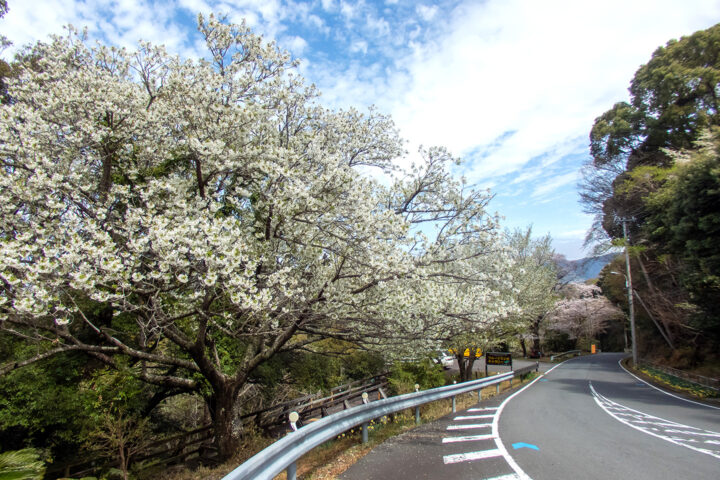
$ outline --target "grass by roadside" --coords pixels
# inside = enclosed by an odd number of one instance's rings
[[[709,403],[715,404],[720,403],[720,392],[674,376],[648,366],[643,365],[636,367],[632,366],[629,358],[623,360],[623,366],[648,382],[680,394],[684,396],[691,397],[697,400],[705,400]]]
[[[397,414],[394,422],[376,423],[369,432],[369,442],[365,444],[360,444],[360,432],[359,427],[348,433],[343,437],[313,450],[298,461],[298,478],[305,480],[334,480],[378,445],[390,438],[415,428],[414,412],[407,411]],[[422,423],[429,423],[451,413],[451,399],[446,399],[421,406],[421,415]],[[477,392],[457,396],[456,403],[457,410],[463,410],[477,403]],[[482,398],[486,399],[496,395],[496,388],[485,388],[482,393]],[[536,378],[534,373],[525,378],[522,382],[518,380],[513,381],[513,389]],[[500,392],[508,390],[510,382],[502,382]],[[287,476],[283,473],[274,478],[276,480],[285,480]]]
[[[397,413],[393,422],[380,420],[373,423],[369,429],[369,443],[361,444],[361,433],[358,427],[314,449],[298,461],[297,477],[303,480],[334,480],[356,462],[367,454],[375,447],[390,438],[415,428],[414,410]],[[217,467],[200,467],[194,470],[177,467],[151,477],[160,480],[218,480],[222,478],[244,461],[270,444],[272,440],[252,435],[235,458]],[[451,399],[446,399],[421,406],[421,415],[422,423],[429,423],[451,413]],[[463,410],[477,403],[477,392],[459,395],[456,400],[457,410]],[[521,381],[517,378],[513,382],[513,388],[527,383],[538,375],[533,372]],[[486,399],[496,395],[496,389],[491,387],[483,390],[481,398]],[[500,386],[500,392],[506,391],[510,387],[509,382],[503,382]],[[275,480],[286,480],[286,475],[283,471]]]

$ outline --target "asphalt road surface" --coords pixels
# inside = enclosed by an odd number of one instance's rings
[[[344,480],[377,479],[445,479],[454,478],[507,480],[520,479],[720,479],[720,409],[686,401],[661,392],[626,373],[618,364],[623,354],[600,354],[572,359],[548,371],[528,387],[490,400],[465,411],[450,415],[394,438],[377,447],[340,477]]]

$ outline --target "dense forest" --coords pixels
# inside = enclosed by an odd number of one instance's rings
[[[717,351],[720,344],[720,257],[717,246],[720,239],[720,116],[718,98],[720,91],[720,24],[657,48],[647,63],[638,69],[630,85],[630,101],[617,103],[595,120],[590,137],[592,158],[584,168],[582,199],[587,211],[595,215],[595,224],[590,236],[604,244],[629,248],[632,279],[642,337],[639,346],[644,354],[670,358],[680,367],[704,365],[717,373]],[[612,300],[627,307],[623,276],[611,272],[625,272],[624,260],[618,259],[603,271],[600,284]]]

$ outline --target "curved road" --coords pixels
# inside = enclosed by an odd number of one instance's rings
[[[624,354],[599,354],[572,359],[550,370],[529,386],[510,395],[503,395],[463,412],[450,415],[394,438],[377,447],[340,477],[347,480],[364,479],[433,479],[464,478],[504,480],[531,479],[663,479],[667,478],[720,479],[720,409],[689,402],[658,391],[625,372],[618,363]]]
[[[500,438],[509,449],[513,443],[522,442],[538,446],[538,450],[522,447],[510,453],[521,469],[532,479],[592,478],[622,478],[645,479],[672,478],[720,479],[720,409],[691,403],[660,392],[626,373],[618,364],[624,354],[601,354],[575,358],[560,365],[507,403],[500,420]]]

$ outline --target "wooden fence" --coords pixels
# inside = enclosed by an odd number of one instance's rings
[[[355,381],[331,389],[330,395],[324,396],[320,393],[301,397],[273,405],[267,408],[241,415],[237,418],[243,426],[252,423],[270,435],[280,436],[289,430],[288,415],[293,410],[300,414],[301,422],[308,422],[319,416],[321,418],[329,414],[362,403],[362,393],[377,394],[378,398],[386,396],[384,389],[388,386],[387,372],[378,375]],[[146,446],[143,453],[133,457],[133,463],[147,462],[148,467],[152,465],[172,465],[182,463],[195,456],[208,457],[215,451],[212,425],[206,425],[193,430],[179,433],[154,441]],[[49,478],[68,477],[78,478],[92,475],[119,465],[117,461],[109,461],[102,456],[79,462],[61,465],[53,465],[46,470]]]

